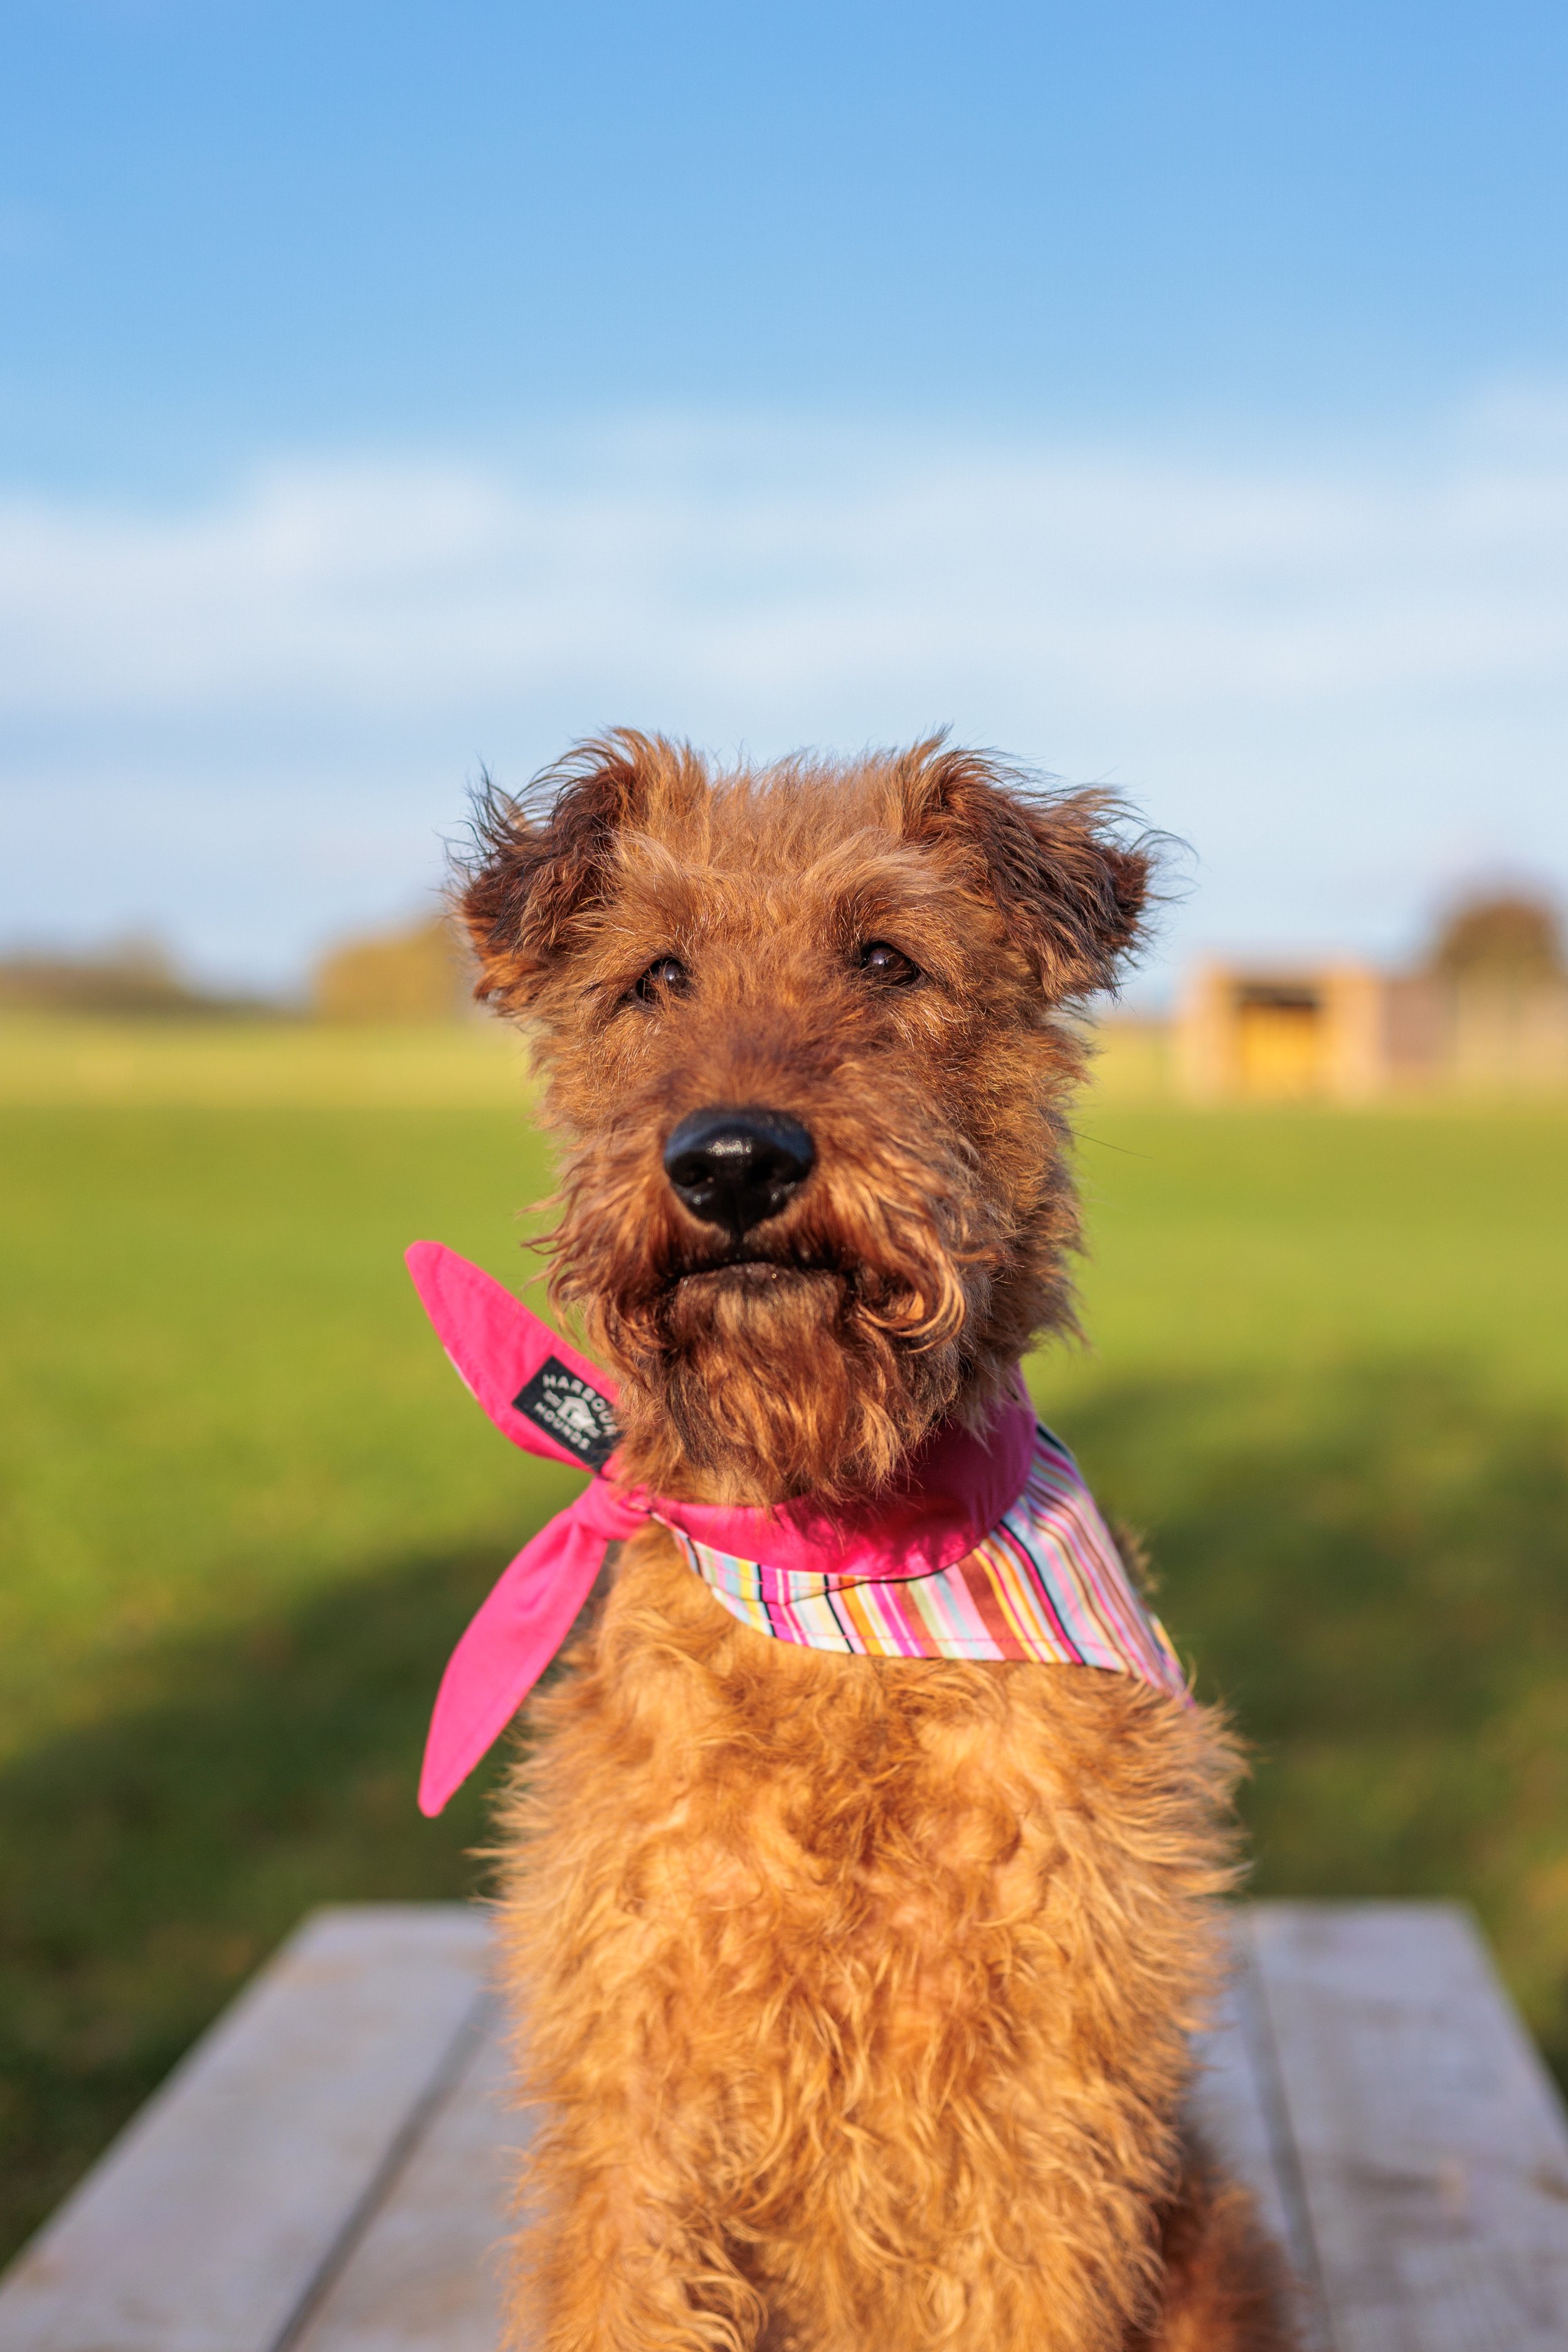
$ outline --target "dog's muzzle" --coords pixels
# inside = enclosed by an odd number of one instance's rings
[[[690,1214],[728,1230],[738,1239],[754,1226],[780,1213],[810,1172],[816,1158],[813,1139],[805,1128],[790,1115],[760,1106],[712,1107],[693,1112],[679,1121],[666,1142],[662,1161],[674,1192]]]

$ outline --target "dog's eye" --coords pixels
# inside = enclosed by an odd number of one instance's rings
[[[921,978],[919,967],[903,952],[887,941],[872,940],[862,949],[860,958],[861,968],[869,975],[884,984],[898,986],[907,985]]]
[[[676,956],[667,954],[656,960],[644,972],[636,984],[633,993],[643,1002],[655,1002],[659,996],[684,992],[690,980],[687,969]]]

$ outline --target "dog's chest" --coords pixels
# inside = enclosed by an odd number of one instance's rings
[[[652,1742],[627,1801],[623,1858],[648,1921],[704,1949],[717,1983],[763,1949],[787,1976],[822,1996],[872,1969],[894,2003],[961,1999],[1005,1979],[1025,1950],[1073,1932],[1085,1852],[1141,1838],[1152,1816],[1173,1846],[1205,1843],[1210,1824],[1182,1758],[1196,1732],[1190,1710],[1125,1675],[1089,1668],[841,1655],[779,1643],[733,1622],[665,1542],[637,1546],[612,1606],[598,1672],[607,1728],[628,1706]]]

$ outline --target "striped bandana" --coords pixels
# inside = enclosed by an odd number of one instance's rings
[[[948,1422],[934,1429],[878,1496],[832,1512],[808,1499],[763,1509],[693,1503],[649,1495],[617,1477],[615,1383],[481,1270],[437,1244],[419,1243],[406,1254],[416,1287],[454,1366],[493,1423],[523,1451],[589,1472],[588,1485],[521,1549],[472,1620],[449,1660],[436,1700],[420,1784],[420,1809],[436,1814],[497,1739],[562,1644],[594,1584],[607,1545],[660,1523],[732,1617],[770,1638],[843,1654],[1045,1662],[1122,1671],[1169,1695],[1186,1696],[1185,1678],[1162,1626],[1142,1606],[1070,1454],[1036,1422],[1020,1378],[982,1433]]]
[[[736,1620],[777,1640],[838,1654],[889,1657],[946,1657],[1088,1665],[1131,1674],[1159,1688],[1184,1696],[1185,1676],[1163,1625],[1142,1604],[1071,1454],[1048,1430],[1037,1423],[1033,1458],[1023,1491],[981,1541],[946,1570],[841,1581],[823,1572],[781,1570],[714,1549],[676,1528],[670,1531],[689,1562]]]

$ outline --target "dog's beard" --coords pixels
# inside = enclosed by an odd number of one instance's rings
[[[640,1218],[568,1176],[568,1215],[556,1237],[555,1297],[583,1313],[593,1340],[621,1374],[622,1464],[626,1475],[657,1492],[753,1506],[811,1494],[829,1502],[875,1491],[940,1418],[958,1407],[971,1418],[996,1391],[981,1334],[1005,1254],[983,1209],[948,1170],[944,1187],[927,1162],[896,1191],[883,1165],[875,1194],[846,1179],[818,1184],[770,1242],[765,1228],[733,1244],[719,1233],[696,1238],[658,1196],[639,1202]]]
[[[792,1267],[760,1275],[748,1269],[686,1277],[641,1316],[605,1320],[606,1335],[629,1370],[627,1434],[650,1486],[698,1483],[715,1498],[756,1504],[810,1493],[831,1498],[877,1487],[956,1396],[963,1378],[957,1331],[942,1328],[962,1318],[909,1293],[891,1299],[858,1268],[852,1273]]]

